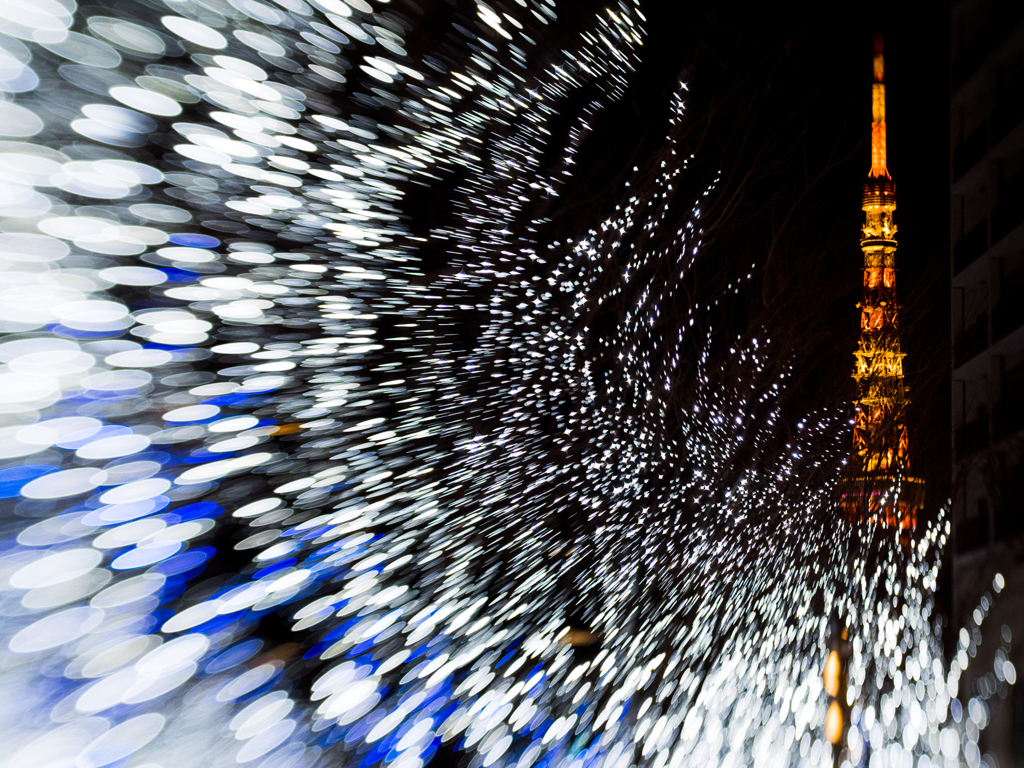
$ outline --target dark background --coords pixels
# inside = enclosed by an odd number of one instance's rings
[[[798,370],[790,396],[796,412],[847,404],[856,395],[851,375],[859,328],[862,255],[859,244],[861,186],[869,167],[873,35],[878,30],[885,35],[887,102],[888,168],[897,185],[898,279],[905,372],[910,398],[911,470],[928,482],[927,519],[949,498],[950,428],[948,10],[944,5],[888,4],[884,10],[851,3],[815,14],[753,9],[747,4],[709,9],[679,2],[648,0],[642,4],[648,34],[627,96],[604,111],[577,159],[577,174],[563,193],[553,224],[571,231],[585,211],[588,225],[620,202],[633,166],[657,161],[666,136],[669,98],[681,79],[688,84],[686,151],[696,154],[696,163],[684,181],[695,199],[717,173],[723,176],[704,215],[706,267],[696,296],[714,296],[724,284],[758,264],[754,285],[720,317],[706,320],[726,335],[766,328]],[[560,7],[560,27],[567,36],[585,24],[603,4],[581,2]],[[585,102],[561,104],[560,120],[569,125]]]

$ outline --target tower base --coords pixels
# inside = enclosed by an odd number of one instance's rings
[[[923,479],[905,476],[899,479],[888,476],[864,476],[840,479],[840,506],[849,521],[864,521],[911,532],[916,528],[918,510],[924,509],[925,493],[925,483]],[[896,490],[897,482],[899,490],[897,495]]]

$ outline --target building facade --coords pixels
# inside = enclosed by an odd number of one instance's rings
[[[994,757],[1001,768],[1024,767],[1024,686],[997,686],[998,681],[984,679],[1004,637],[1012,637],[1010,657],[1017,669],[1024,669],[1024,3],[1019,0],[961,0],[950,5],[951,146],[950,151],[951,216],[953,468],[952,516],[953,520],[953,628],[969,627],[975,607],[995,598],[981,628],[981,645],[970,644],[974,657],[961,683],[961,697],[992,686],[990,724],[980,736],[979,747]],[[999,573],[1006,586],[996,598],[993,583]]]

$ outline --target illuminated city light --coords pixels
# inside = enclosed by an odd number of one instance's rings
[[[1004,651],[991,692],[959,691],[959,678],[982,639],[1010,648],[1009,634],[981,627],[990,604],[982,602],[949,667],[944,667],[931,600],[950,523],[919,526],[909,547],[875,519],[834,526],[837,479],[809,482],[850,454],[844,414],[808,412],[782,451],[780,398],[793,374],[767,365],[777,349],[766,335],[715,341],[699,320],[753,279],[753,260],[718,295],[689,300],[680,287],[703,259],[701,206],[712,190],[685,193],[684,82],[667,106],[671,122],[654,169],[638,169],[613,214],[554,238],[546,220],[600,111],[623,95],[639,60],[646,22],[636,2],[620,2],[588,19],[580,35],[549,49],[555,1],[479,2],[443,25],[451,42],[421,54],[419,5],[398,0],[169,0],[163,4],[125,0],[102,12],[65,0],[0,3],[0,282],[0,459],[0,497],[9,516],[0,553],[0,720],[5,766],[177,767],[242,764],[270,768],[346,765],[423,768],[442,747],[463,750],[473,767],[819,764],[827,754],[824,725],[835,720],[821,693],[827,615],[838,609],[855,629],[849,672],[851,765],[885,753],[889,765],[981,765],[976,734],[989,722],[986,700],[1017,680]],[[452,214],[418,228],[403,205],[441,179],[456,179]],[[558,144],[549,129],[561,102],[582,93],[589,101]],[[892,376],[901,363],[897,346],[888,358],[863,358]]]

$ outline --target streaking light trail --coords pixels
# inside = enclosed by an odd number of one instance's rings
[[[571,235],[557,234],[551,218],[598,115],[623,95],[641,57],[645,20],[636,3],[619,2],[570,30],[552,0],[418,5],[414,0],[127,0],[102,9],[65,0],[8,0],[0,6],[0,280],[0,409],[4,535],[0,556],[0,726],[8,768],[158,768],[242,764],[271,768],[347,765],[422,768],[442,746],[458,748],[472,767],[828,765],[821,677],[827,619],[837,609],[853,627],[851,765],[980,766],[978,735],[989,719],[986,700],[1017,680],[1004,650],[983,689],[959,691],[959,676],[983,641],[1009,647],[1009,634],[983,625],[1000,579],[964,630],[951,668],[944,666],[930,599],[949,526],[944,516],[905,548],[886,531],[837,524],[834,491],[850,438],[843,412],[806,412],[788,438],[779,401],[791,378],[764,329],[725,339],[705,322],[754,278],[755,260],[715,296],[685,290],[702,259],[702,206],[715,187],[687,193],[686,84],[671,99],[669,130],[653,164],[636,169],[611,216],[582,211]],[[585,105],[564,132],[554,127],[570,95]]]

